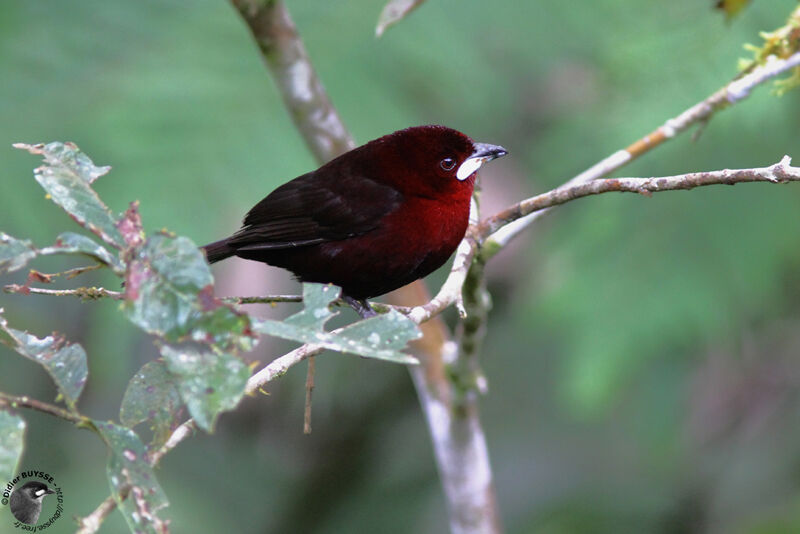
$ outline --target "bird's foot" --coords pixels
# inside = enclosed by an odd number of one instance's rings
[[[378,315],[376,311],[369,304],[366,299],[356,299],[347,295],[342,294],[341,298],[356,311],[362,319],[373,317]]]

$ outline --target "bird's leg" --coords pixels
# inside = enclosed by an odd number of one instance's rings
[[[356,299],[343,293],[341,296],[342,300],[352,307],[359,315],[363,319],[373,317],[379,315],[375,311],[365,299]]]

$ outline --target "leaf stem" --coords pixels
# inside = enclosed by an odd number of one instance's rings
[[[55,405],[25,396],[19,396],[11,395],[0,391],[0,406],[6,406],[12,408],[25,408],[48,414],[65,420],[79,426],[91,426],[91,419],[76,412],[73,412]]]

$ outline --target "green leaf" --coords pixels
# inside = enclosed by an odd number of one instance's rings
[[[250,370],[239,358],[227,353],[216,353],[209,350],[163,345],[160,349],[168,370],[175,379],[178,390],[190,413],[200,427],[207,431],[211,431],[220,412],[232,409],[238,404],[244,393]]]
[[[120,421],[128,427],[132,427],[143,422],[148,422],[153,434],[153,440],[150,445],[150,449],[157,449],[161,447],[180,423],[180,417],[184,406],[172,375],[168,371],[163,361],[157,360],[146,363],[136,374],[129,383],[125,392],[120,409]]]
[[[64,338],[57,334],[40,339],[28,333],[11,328],[2,314],[4,310],[0,309],[0,343],[5,344],[20,354],[42,365],[54,381],[60,393],[64,398],[69,407],[73,408],[88,378],[87,358],[84,349],[78,344],[67,343]]]
[[[282,323],[293,329],[307,329],[313,332],[323,332],[325,323],[339,313],[330,310],[330,305],[337,297],[339,292],[338,288],[332,285],[314,284],[303,284],[303,299],[304,309],[282,321]]]
[[[337,297],[338,292],[335,286],[307,283],[303,287],[303,297],[304,309],[282,321],[270,320],[254,320],[253,329],[258,332],[277,337],[307,343],[321,344],[330,340],[330,335],[324,331],[325,323],[338,313],[330,310],[330,305]]]
[[[237,311],[213,297],[213,277],[203,255],[193,242],[187,238],[156,235],[147,240],[133,261],[129,263],[126,275],[125,310],[130,320],[146,331],[174,342],[188,339],[207,344],[216,344],[226,350],[248,350],[254,346],[255,339],[250,331],[250,318],[246,315]]]
[[[387,28],[399,22],[425,1],[423,0],[390,0],[384,7],[380,14],[376,28],[376,36],[380,38]]]
[[[26,426],[25,421],[17,415],[0,408],[0,479],[0,483],[11,480],[16,472],[17,467],[23,451]]]
[[[40,249],[35,248],[30,241],[17,239],[7,234],[0,232],[0,272],[12,272],[23,268],[38,255],[71,254],[80,254],[89,256],[108,266],[118,275],[124,274],[124,266],[118,258],[104,247],[97,243],[89,237],[71,232],[62,233],[57,239],[54,245]]]
[[[35,178],[45,190],[50,198],[63,209],[77,222],[113,246],[120,249],[124,248],[125,242],[117,227],[117,220],[91,187],[92,182],[109,171],[110,167],[98,167],[72,143],[53,142],[48,144],[29,145],[25,144],[14,144],[16,148],[24,149],[31,153],[44,156],[44,164],[33,171]]]
[[[0,273],[16,271],[26,266],[28,262],[35,258],[37,253],[30,241],[17,239],[7,234],[0,232]]]
[[[63,254],[80,254],[89,256],[102,263],[110,267],[116,274],[123,275],[125,271],[124,266],[118,258],[107,249],[89,237],[71,232],[66,232],[59,235],[54,245],[39,250],[38,254],[42,255]]]
[[[406,347],[408,342],[421,337],[421,333],[416,323],[401,313],[395,310],[391,310],[387,313],[360,321],[345,327],[339,332],[335,334],[335,342],[340,348],[325,347],[334,350],[354,354],[365,357],[385,360],[405,364],[419,364],[417,359],[401,352]]]
[[[337,297],[338,291],[336,286],[306,283],[303,287],[304,310],[282,321],[268,320],[254,320],[252,327],[254,331],[269,335],[306,343],[316,344],[330,350],[407,364],[419,363],[416,359],[400,351],[410,339],[418,338],[421,334],[415,323],[395,310],[389,313],[363,320],[343,328],[336,332],[325,332],[324,327],[326,322],[337,314],[329,310],[330,303]]]
[[[167,497],[162,489],[148,460],[145,448],[133,430],[107,422],[93,422],[111,451],[107,467],[107,475],[112,494],[131,531],[135,533],[148,533],[159,534],[168,532],[167,522],[158,517],[158,512],[168,505]]]
[[[192,242],[185,238],[171,238],[161,235],[157,235],[148,239],[136,258],[130,262],[126,273],[125,308],[129,319],[147,332],[161,336],[175,338],[185,334],[187,325],[192,315],[197,312],[197,295],[204,286],[212,283],[211,274],[200,252]]]

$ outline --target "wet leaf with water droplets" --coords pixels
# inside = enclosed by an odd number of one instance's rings
[[[0,342],[8,346],[20,354],[43,366],[54,381],[58,389],[70,407],[74,406],[88,378],[87,358],[84,349],[78,344],[67,343],[64,338],[56,334],[39,339],[29,333],[10,328],[0,308],[0,330],[4,334],[0,336]]]
[[[207,431],[211,431],[219,413],[232,409],[238,404],[244,393],[250,370],[239,358],[227,353],[216,353],[209,350],[199,350],[194,348],[165,345],[161,347],[161,353],[165,360],[167,369],[174,378],[178,390],[191,415],[200,427]]]
[[[126,274],[125,309],[129,319],[147,332],[174,342],[190,339],[202,343],[219,345],[222,349],[237,350],[249,350],[254,344],[254,338],[250,333],[250,321],[248,316],[221,302],[213,296],[213,277],[203,255],[194,243],[187,238],[156,235],[149,238],[128,266]]]
[[[71,232],[66,232],[59,235],[54,245],[37,251],[40,255],[63,254],[80,254],[89,256],[110,267],[116,274],[120,275],[124,274],[125,269],[118,257],[89,237]]]
[[[340,344],[345,345],[342,351],[370,358],[380,359],[405,364],[414,364],[419,363],[416,358],[401,352],[411,340],[421,337],[421,333],[418,326],[406,316],[393,309],[387,313],[356,322],[346,327],[336,335],[336,341]]]
[[[335,286],[305,283],[303,294],[304,310],[282,321],[268,320],[253,320],[253,330],[265,334],[301,342],[319,345],[330,350],[407,364],[417,364],[417,360],[411,356],[400,352],[406,345],[409,340],[418,338],[421,334],[416,324],[396,310],[352,324],[335,333],[324,331],[325,323],[337,314],[329,310],[330,303],[336,298],[338,291]]]
[[[24,267],[37,256],[42,255],[67,254],[79,254],[89,256],[110,267],[117,274],[121,276],[124,272],[124,267],[119,258],[97,243],[89,237],[71,232],[66,232],[61,234],[54,245],[40,249],[33,246],[30,241],[17,239],[4,233],[0,232],[0,273],[16,271]]]
[[[96,427],[109,448],[110,455],[107,467],[107,476],[112,494],[131,531],[136,533],[161,534],[168,532],[167,522],[157,516],[158,512],[168,505],[167,497],[157,480],[153,469],[149,464],[145,448],[136,433],[131,429],[108,422],[94,421]]]
[[[36,250],[28,240],[19,240],[7,234],[0,232],[0,273],[16,271],[26,266],[29,261],[36,257]]]
[[[31,153],[44,156],[44,164],[34,170],[35,178],[53,201],[63,209],[78,223],[97,235],[106,242],[119,249],[124,248],[125,242],[116,225],[116,218],[91,187],[92,181],[107,173],[110,167],[98,167],[72,143],[53,142],[48,144],[29,145],[25,144],[14,144],[16,148],[24,149]]]
[[[136,374],[129,383],[125,392],[120,410],[120,421],[125,425],[131,427],[147,421],[153,433],[153,439],[150,445],[150,449],[156,449],[161,447],[181,422],[184,406],[172,375],[168,372],[165,363],[159,360],[146,363]]]

